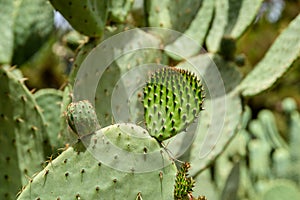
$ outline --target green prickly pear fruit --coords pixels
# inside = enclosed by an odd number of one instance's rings
[[[203,100],[204,96],[201,82],[196,75],[186,70],[169,67],[158,70],[153,74],[144,88],[144,102],[143,100],[144,108],[145,122],[151,136],[155,137],[159,141],[163,141],[173,136],[182,131],[198,117],[199,113],[202,109]]]
[[[92,133],[100,128],[100,126],[97,119],[97,116],[93,107],[89,101],[85,100],[81,101],[75,102],[73,102],[69,104],[67,111],[67,120],[70,128],[80,137],[88,135]]]

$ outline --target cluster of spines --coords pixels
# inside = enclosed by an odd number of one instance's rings
[[[181,69],[170,67],[166,67],[153,73],[149,81],[144,88],[144,112],[146,125],[151,135],[155,137],[160,141],[173,136],[183,130],[198,117],[199,113],[202,109],[203,100],[204,96],[201,82],[196,75],[188,71]]]
[[[192,178],[193,177],[188,177],[188,171],[190,167],[190,164],[188,163],[184,163],[179,170],[176,176],[174,193],[174,197],[176,200],[187,199],[187,198],[192,196],[193,189],[195,182]]]

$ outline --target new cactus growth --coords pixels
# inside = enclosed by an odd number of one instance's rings
[[[177,200],[207,200],[205,196],[200,196],[197,198],[193,197],[192,193],[195,185],[195,182],[193,178],[189,176],[188,171],[190,167],[190,164],[188,163],[183,163],[181,167],[178,171],[176,176],[174,192],[174,199]]]
[[[173,136],[182,131],[199,116],[199,112],[203,109],[202,107],[204,95],[201,82],[196,75],[186,70],[168,67],[156,71],[151,77],[144,88],[144,112],[146,125],[149,131],[149,133],[159,141],[165,140]]]
[[[188,169],[190,168],[190,164],[188,163],[183,163],[176,176],[174,193],[174,197],[176,200],[179,199],[187,199],[192,195],[193,189],[195,182],[192,178],[193,177],[188,177]]]

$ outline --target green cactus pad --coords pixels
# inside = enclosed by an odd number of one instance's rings
[[[177,0],[176,2],[169,0],[164,1],[156,0],[146,0],[144,6],[145,6],[146,16],[148,16],[147,21],[147,26],[152,27],[156,27],[167,28],[181,32],[184,32],[189,26],[196,15],[200,7],[202,1],[186,0]],[[169,40],[168,34],[162,37]]]
[[[142,90],[135,91],[129,98],[130,103],[124,106],[119,104],[118,100],[121,101],[120,96],[113,96],[113,92],[118,93],[123,93],[130,87],[138,86],[146,73],[141,73],[140,69],[143,71],[149,63],[149,70],[153,64],[155,66],[165,62],[164,58],[160,49],[160,40],[152,35],[141,30],[138,30],[134,32],[133,39],[122,47],[115,46],[114,48],[120,57],[116,57],[113,63],[108,66],[101,77],[98,84],[95,96],[95,107],[97,115],[102,127],[118,122],[112,114],[112,110],[116,110],[115,115],[119,115],[120,108],[125,107],[129,107],[130,113],[122,122],[128,122],[137,123],[143,120],[143,106],[140,101],[142,93]],[[127,76],[131,71],[141,76],[133,75],[135,78],[126,79]],[[149,45],[153,46],[153,48],[143,48]],[[122,97],[126,98],[125,95]],[[120,89],[123,88],[123,91]]]
[[[296,200],[300,199],[300,194],[299,187],[293,182],[288,180],[284,180],[278,179],[273,181],[269,183],[266,183],[266,187],[264,191],[262,193],[260,200],[284,200],[282,199]]]
[[[72,69],[69,76],[69,81],[72,86],[74,84],[77,73],[80,67],[80,66],[89,53],[99,44],[100,40],[96,38],[89,38],[89,40],[85,43],[79,46],[79,47],[77,50],[74,62],[72,66]]]
[[[82,101],[70,103],[67,110],[67,120],[70,127],[79,137],[82,137],[91,134],[100,128],[97,118],[97,116],[93,107],[89,101],[85,100]]]
[[[202,107],[204,95],[201,82],[195,74],[185,70],[168,67],[159,70],[152,74],[151,79],[149,80],[144,88],[144,113],[146,126],[151,136],[155,137],[159,141],[165,140],[173,136],[182,131],[186,128],[198,117],[199,113],[203,108]]]
[[[184,36],[182,36],[178,38],[172,43],[167,45],[165,48],[169,56],[176,60],[181,60],[182,58],[177,55],[172,54],[173,51],[176,50],[176,52],[180,52],[180,56],[189,57],[190,57],[196,54],[200,51],[206,35],[211,21],[213,17],[213,12],[215,0],[203,0],[201,6],[192,22],[191,23],[184,33]]]
[[[197,195],[205,195],[205,197],[209,200],[220,199],[220,195],[218,191],[219,191],[216,185],[212,179],[212,175],[210,170],[208,169],[206,170],[205,170],[195,177],[194,176],[195,183],[196,181],[195,186],[193,190],[194,192],[192,193],[196,196]]]
[[[28,60],[36,51],[40,49],[42,45],[46,42],[53,30],[54,18],[53,13],[53,9],[49,2],[42,0],[24,0],[19,3],[15,3],[17,12],[15,12],[14,20],[14,50],[12,64],[21,64]]]
[[[13,29],[10,27],[13,27],[14,21],[13,15],[14,9],[14,2],[9,0],[5,0],[0,2],[1,9],[0,26],[0,30],[2,33],[2,37],[0,37],[0,63],[3,64],[7,64],[11,63],[11,61],[13,54],[13,48],[14,44],[13,42],[14,38]]]
[[[223,60],[220,56],[212,54],[203,54],[189,59],[189,62],[183,62],[179,64],[180,68],[189,70],[197,74],[201,71],[203,77],[203,81],[208,83],[204,85],[206,93],[206,99],[204,105],[205,109],[201,112],[200,111],[199,121],[196,132],[197,134],[187,154],[187,157],[181,158],[185,161],[190,162],[191,166],[190,174],[194,176],[196,175],[206,168],[222,153],[238,130],[242,112],[241,100],[238,93],[235,92],[236,87],[239,83],[241,76],[239,72],[237,71],[236,66]],[[223,89],[219,94],[213,94],[213,92],[219,90],[218,88],[222,87],[221,83],[224,84]],[[217,128],[220,124],[224,124],[221,128]],[[206,87],[211,86],[211,91]],[[222,105],[225,100],[226,105]],[[191,65],[192,62],[193,68]]]
[[[120,23],[125,21],[127,16],[133,5],[134,1],[135,0],[109,0],[109,20]]]
[[[45,122],[44,122],[39,109],[32,95],[24,85],[22,79],[17,79],[11,71],[0,68],[0,125],[1,123],[0,130],[0,178],[0,199],[15,199],[15,196],[24,184],[25,185],[30,177],[42,169],[42,165],[45,158],[43,149],[49,147],[44,142],[46,138]]]
[[[62,97],[60,110],[61,116],[59,117],[63,119],[60,120],[59,128],[59,132],[60,140],[66,145],[75,144],[78,140],[78,136],[68,127],[67,116],[67,111],[66,113],[69,104],[72,102],[72,92],[71,94],[72,88],[70,84],[68,84],[64,89],[64,90],[62,93]]]
[[[53,29],[53,9],[50,4],[46,1],[42,0],[24,0],[17,3],[9,0],[2,0],[0,3],[1,10],[0,25],[0,30],[3,34],[0,40],[0,63],[12,64],[16,64],[20,65],[34,54],[42,45],[48,38]]]
[[[300,15],[298,15],[289,25],[278,37],[268,51],[264,57],[255,67],[245,78],[241,83],[239,87],[242,92],[243,96],[253,96],[271,87],[289,68],[295,60],[299,57],[300,51],[300,38],[299,34],[300,28]]]
[[[140,173],[119,171],[109,167],[102,163],[93,156],[90,151],[85,149],[80,141],[75,147],[70,147],[54,160],[28,184],[18,198],[19,200],[36,199],[77,199],[102,200],[113,199],[141,199],[145,200],[160,199],[173,199],[174,184],[177,170],[174,164],[172,164],[150,172]],[[95,134],[85,137],[85,142],[89,143],[88,149],[94,149],[101,144],[104,135],[114,144],[122,150],[126,150],[128,154],[133,153],[143,153],[146,160],[149,152],[160,151],[160,147],[156,140],[149,136],[146,138],[137,138],[136,135],[144,134],[136,132],[140,130],[132,127],[133,126],[116,124],[100,130]],[[131,130],[130,137],[126,130]],[[141,139],[145,141],[141,144]],[[147,152],[144,151],[147,147]],[[127,127],[125,131],[124,126]]]
[[[46,123],[46,127],[48,135],[52,149],[52,153],[56,152],[57,149],[64,147],[64,141],[61,134],[60,130],[60,126],[61,122],[64,118],[63,117],[63,113],[61,113],[62,100],[63,96],[62,91],[57,90],[53,89],[41,89],[34,94],[35,99],[40,108]]]
[[[236,39],[241,36],[244,31],[251,25],[255,18],[262,2],[262,0],[242,0],[238,1],[232,0],[219,0],[221,1],[216,1],[215,6],[215,15],[212,26],[207,37],[206,42],[207,47],[210,52],[216,52],[219,50],[220,46],[223,36],[229,37],[233,39]]]
[[[108,1],[104,1],[82,0],[50,0],[51,4],[66,18],[73,27],[75,29],[81,33],[88,36],[101,36],[103,32],[105,26],[108,13]]]

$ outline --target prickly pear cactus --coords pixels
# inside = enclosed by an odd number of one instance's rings
[[[156,71],[151,77],[144,88],[144,100],[143,98],[145,120],[146,126],[149,131],[149,133],[159,141],[165,140],[175,135],[183,130],[196,119],[203,108],[202,105],[203,103],[204,93],[201,82],[197,76],[188,71],[180,69],[168,67]]]
[[[210,29],[206,40],[206,44],[209,52],[217,52],[220,47],[222,39],[224,36],[228,38],[236,39],[241,36],[244,31],[249,27],[254,20],[262,2],[262,0],[243,0],[239,1],[229,0],[219,0],[221,1],[216,1],[215,6],[215,15],[211,29]]]
[[[135,135],[145,134],[140,129],[134,125],[124,124],[115,124],[85,136],[74,146],[70,147],[54,160],[27,185],[20,195],[18,199],[38,199],[51,198],[68,199],[72,198],[83,199],[141,199],[145,200],[150,199],[172,199],[176,172],[176,166],[172,164],[147,172],[135,173],[134,165],[131,172],[120,171],[106,165],[100,161],[96,159],[96,153],[98,148],[102,148],[106,143],[102,143],[104,136],[114,145],[129,154],[142,154],[145,160],[152,153],[160,150],[159,142],[149,136],[141,138],[136,137]],[[67,116],[72,127],[76,120],[75,111],[78,115],[82,114],[80,109],[73,110],[74,104],[71,104],[68,111],[73,113]],[[75,103],[82,106],[88,104],[86,101]],[[117,162],[118,155],[113,155],[114,159],[113,164]],[[61,185],[67,185],[68,189],[61,187]],[[81,117],[88,118],[88,114]],[[83,120],[88,123],[91,120]],[[128,129],[131,132],[128,136]],[[92,113],[92,122],[94,118]],[[127,160],[123,162],[131,162]]]
[[[109,0],[109,19],[107,20],[111,20],[111,21],[120,23],[125,22],[127,16],[133,5],[134,1],[135,0]]]
[[[24,184],[25,185],[30,177],[42,169],[42,165],[45,158],[43,147],[48,148],[47,144],[44,143],[47,137],[43,119],[39,108],[32,95],[24,85],[23,83],[24,79],[17,79],[11,71],[0,68],[0,97],[0,124],[1,122],[0,131],[0,169],[1,167],[0,176],[1,176],[0,183],[0,199],[15,199],[15,196]]]
[[[170,44],[166,45],[165,50],[166,50],[168,55],[174,59],[177,60],[181,60],[183,56],[184,57],[190,57],[195,55],[200,52],[202,46],[204,42],[206,34],[207,34],[210,23],[213,17],[213,13],[215,1],[213,0],[202,0],[201,6],[197,12],[197,13],[193,20],[189,26],[184,32],[184,35],[179,37],[175,41]],[[180,52],[180,55],[175,55],[171,53],[175,51],[173,50],[176,50],[176,52]],[[197,45],[194,44],[196,43]]]
[[[300,194],[299,187],[296,186],[293,182],[285,180],[275,180],[277,181],[273,181],[267,185],[262,194],[260,198],[262,200],[275,200],[288,199],[295,200],[300,199]]]
[[[79,46],[79,47],[77,50],[74,62],[72,66],[72,69],[69,76],[69,81],[71,85],[73,85],[75,81],[76,76],[81,64],[90,52],[91,51],[99,44],[99,39],[95,38],[89,38],[89,40],[85,43]]]
[[[142,68],[142,72],[144,72],[145,63],[149,63],[150,67],[152,62],[155,65],[165,62],[162,53],[159,49],[160,43],[159,39],[150,34],[140,30],[133,33],[134,40],[126,44],[122,47],[115,43],[114,50],[121,57],[116,57],[113,63],[108,66],[101,77],[99,81],[95,97],[95,107],[97,115],[102,127],[109,125],[117,121],[113,115],[113,110],[115,115],[119,116],[123,115],[121,111],[123,101],[131,101],[126,106],[130,107],[131,111],[127,116],[122,116],[123,122],[137,122],[143,120],[143,106],[140,100],[141,100],[142,90],[137,91],[129,97],[131,99],[121,99],[128,97],[123,92],[131,92],[129,88],[141,84],[146,73],[142,73],[138,71],[139,67]],[[138,73],[141,77],[132,78],[133,74],[129,72]],[[148,45],[154,46],[152,49],[142,47]],[[118,96],[113,96],[113,94],[118,94]]]
[[[0,23],[0,29],[3,34],[0,40],[0,64],[17,64],[19,65],[23,63],[32,56],[35,52],[39,50],[43,43],[47,40],[53,29],[53,9],[50,4],[46,1],[42,0],[22,0],[17,3],[9,0],[2,0],[0,3],[1,10]]]
[[[39,106],[43,116],[46,123],[46,126],[47,132],[52,150],[51,152],[54,153],[60,148],[64,147],[64,142],[62,134],[65,134],[61,132],[60,131],[60,125],[62,120],[64,120],[63,118],[63,114],[61,111],[63,94],[62,91],[54,89],[41,89],[34,94],[35,99],[38,105]]]
[[[175,30],[182,32],[188,27],[195,16],[201,4],[201,1],[185,0],[179,0],[175,3],[171,1],[145,0],[145,8],[147,15],[148,26],[155,27],[169,28]]]
[[[240,77],[240,73],[236,70],[235,65],[227,63],[220,56],[211,54],[207,55],[203,54],[192,58],[190,61],[193,65],[200,66],[199,71],[195,71],[188,62],[181,62],[178,66],[182,69],[186,69],[197,74],[199,76],[201,76],[200,72],[204,74],[205,80],[209,80],[212,88],[215,90],[220,87],[224,87],[219,94],[215,94],[205,84],[204,86],[206,98],[204,104],[205,110],[200,112],[199,121],[196,129],[197,134],[190,149],[188,151],[188,155],[186,159],[190,162],[191,166],[190,174],[194,176],[199,173],[209,165],[216,157],[222,153],[235,134],[239,124],[242,113],[241,101],[238,93],[235,92],[235,88],[239,83]],[[216,130],[219,124],[225,122],[223,127],[220,130]],[[220,73],[219,76],[213,71],[216,66]],[[220,79],[222,79],[224,86],[221,85]],[[229,110],[235,110],[235,112],[229,112]],[[224,101],[226,102],[226,106],[223,105]],[[212,106],[214,105],[218,105],[218,107]],[[211,62],[214,61],[215,65]]]
[[[298,15],[278,37],[263,58],[249,74],[245,78],[241,83],[239,87],[244,97],[245,96],[253,96],[269,88],[291,67],[293,62],[299,57],[300,47],[299,30],[300,32],[300,15]]]
[[[74,29],[85,35],[94,37],[97,36],[101,36],[103,32],[107,18],[108,12],[108,1],[104,1],[82,0],[62,0],[64,1],[58,0],[50,0],[51,4],[67,19]]]

